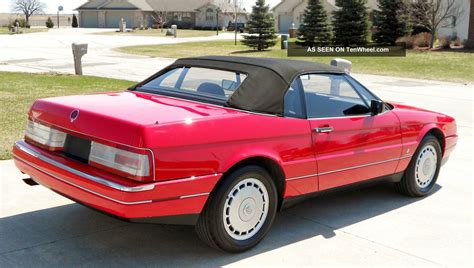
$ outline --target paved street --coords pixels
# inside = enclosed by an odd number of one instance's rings
[[[275,223],[267,238],[253,250],[242,254],[232,255],[216,251],[203,245],[194,233],[192,227],[131,224],[122,222],[78,205],[40,186],[30,187],[20,181],[23,176],[14,167],[11,161],[0,161],[0,267],[79,266],[194,266],[206,267],[219,266],[291,266],[371,266],[375,267],[398,266],[427,266],[472,267],[472,157],[473,85],[369,75],[353,75],[384,99],[413,105],[446,113],[455,117],[458,121],[459,143],[449,162],[442,168],[435,194],[425,198],[409,198],[396,194],[390,184],[321,196],[279,213]],[[5,43],[5,37],[0,36],[0,70],[51,71],[71,72],[72,64],[68,55],[71,42],[82,38],[91,44],[91,50],[85,59],[85,74],[140,80],[167,64],[169,60],[123,55],[109,50],[115,46],[147,43],[170,42],[170,39],[133,37],[120,41],[120,37],[99,38],[95,35],[46,35],[38,34],[18,37],[39,44],[38,50],[24,46],[25,54],[20,53],[13,43]],[[29,62],[11,62],[19,59],[30,59]],[[53,48],[43,39],[50,39]],[[49,60],[30,61],[34,58]],[[60,44],[64,40],[64,49]]]

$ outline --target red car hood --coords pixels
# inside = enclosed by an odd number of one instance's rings
[[[143,145],[142,139],[145,130],[168,124],[185,124],[191,122],[232,116],[245,115],[245,113],[222,107],[166,97],[132,92],[59,97],[36,100],[29,113],[29,117],[37,121],[47,123],[62,129],[80,133],[89,136],[138,147]],[[71,121],[71,113],[75,110],[80,111],[77,119]]]

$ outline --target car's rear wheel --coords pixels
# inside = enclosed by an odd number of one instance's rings
[[[442,154],[441,147],[437,138],[431,135],[427,135],[422,141],[414,155],[401,181],[397,185],[398,190],[403,194],[414,197],[420,197],[425,196],[431,193],[436,183],[441,165],[441,160]]]
[[[262,240],[269,230],[274,220],[277,208],[277,191],[274,183],[267,171],[259,166],[252,165],[241,168],[226,176],[222,182],[214,192],[210,196],[205,208],[200,217],[196,226],[196,230],[199,237],[207,244],[215,248],[218,248],[228,252],[241,252],[249,249],[255,246]]]

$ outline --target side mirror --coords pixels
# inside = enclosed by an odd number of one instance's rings
[[[372,115],[377,115],[382,113],[384,109],[384,102],[380,100],[372,100],[370,110]]]

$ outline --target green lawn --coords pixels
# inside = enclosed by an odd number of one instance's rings
[[[36,74],[18,73],[0,72],[0,159],[7,159],[11,158],[11,149],[14,142],[22,138],[26,124],[26,113],[35,99],[55,96],[72,95],[100,92],[120,91],[134,84],[135,83],[129,81],[109,79],[86,76],[80,76],[45,74]]]
[[[166,37],[166,29],[163,29],[163,31],[160,29],[138,30],[139,29],[129,32],[125,32],[123,33],[114,31],[94,33],[94,34],[99,35],[107,35],[128,36],[151,36]],[[200,30],[192,30],[178,29],[178,33],[177,38],[196,37],[206,37],[216,35],[216,31]],[[173,38],[171,35],[167,37]]]
[[[462,52],[440,51],[418,51],[410,50],[406,57],[344,57],[353,62],[353,72],[360,73],[387,75],[425,79],[441,80],[459,82],[474,82],[474,53]],[[144,55],[158,57],[175,58],[208,55],[219,55],[261,57],[287,58],[286,51],[275,47],[271,50],[262,52],[250,51],[239,43],[236,47],[233,41],[210,41],[208,42],[202,42],[184,43],[168,45],[154,45],[127,47],[120,48],[119,51],[126,53]],[[332,57],[300,57],[296,59],[329,63]]]
[[[45,32],[49,30],[46,28],[20,28],[20,30],[23,34],[32,33],[41,32]],[[7,27],[0,27],[0,34],[12,34]]]

